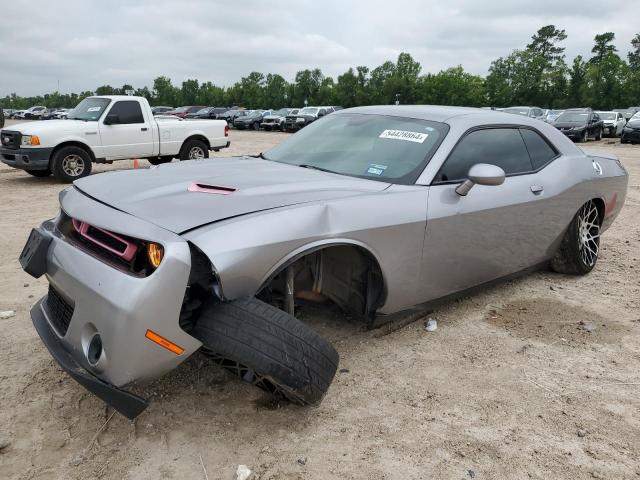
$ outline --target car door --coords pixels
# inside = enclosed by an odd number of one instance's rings
[[[491,127],[472,130],[464,135],[445,161],[430,187],[427,212],[427,221],[421,275],[424,301],[445,296],[514,273],[541,262],[548,258],[550,246],[557,237],[558,227],[545,225],[545,211],[539,202],[545,198],[544,185],[540,169],[559,154],[536,130],[522,127],[522,133],[518,127]],[[475,185],[466,196],[459,196],[454,190],[466,177],[470,168],[477,163],[487,163],[500,166],[507,175],[503,184],[496,186]],[[538,157],[535,163],[531,160],[533,153]]]
[[[145,119],[139,102],[134,100],[120,100],[115,102],[102,118],[100,125],[100,136],[104,154],[107,159],[138,158],[143,158],[153,155],[153,130],[150,123],[151,119]],[[108,118],[116,122],[111,124],[105,124]]]

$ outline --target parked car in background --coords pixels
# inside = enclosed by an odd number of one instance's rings
[[[254,110],[249,114],[241,116],[235,118],[233,124],[235,128],[240,129],[248,129],[259,130],[264,117],[271,114],[273,112],[270,110],[259,110]]]
[[[59,119],[66,119],[71,109],[65,108],[60,108],[53,114],[54,118]]]
[[[621,143],[640,143],[640,110],[634,114],[634,115],[626,124],[623,129],[621,139]]]
[[[170,106],[154,106],[156,107],[151,107],[151,112],[152,110],[153,115],[160,115],[175,110],[175,108]]]
[[[55,114],[58,110],[58,108],[46,108],[41,114],[39,119],[42,120],[50,120],[56,118]]]
[[[182,160],[208,158],[210,150],[218,150],[229,146],[228,127],[221,121],[183,121],[176,118],[154,117],[145,97],[123,96],[95,96],[84,99],[70,114],[68,120],[59,120],[27,122],[0,130],[0,160],[12,167],[24,170],[32,176],[45,177],[52,174],[61,181],[70,182],[87,175],[91,172],[93,162],[103,163],[132,158],[145,158],[154,165],[169,162],[177,156]]]
[[[622,134],[622,130],[627,122],[626,120],[620,112],[610,111],[597,111],[598,116],[602,119],[604,128],[603,135],[611,137],[616,137]]]
[[[26,111],[27,110],[14,110],[9,118],[14,119],[24,119],[24,115]]]
[[[163,115],[171,115],[176,116],[180,118],[184,118],[190,113],[194,113],[206,107],[207,106],[184,106],[168,111],[164,112]]]
[[[228,125],[232,126],[235,119],[236,118],[247,114],[251,111],[243,108],[233,108],[225,112],[218,115],[218,119],[227,121]]]
[[[6,108],[5,107],[4,112],[5,119],[11,119],[13,115],[16,110],[14,109],[10,109]]]
[[[28,119],[39,119],[46,110],[46,107],[42,106],[33,106],[25,111],[24,116],[21,118]]]
[[[298,113],[299,109],[295,108],[283,108],[276,111],[272,112],[272,114],[264,116],[261,126],[264,130],[268,131],[275,130],[280,130],[284,131],[284,125],[285,119],[287,115],[294,115]]]
[[[0,107],[0,128],[3,128],[5,123],[5,115],[4,111],[2,107]]]
[[[602,120],[594,111],[589,108],[577,108],[573,109],[568,109],[557,118],[554,124],[555,127],[568,137],[579,142],[586,142],[590,137],[598,141],[602,138],[604,130],[604,124]]]
[[[558,117],[558,116],[564,112],[564,110],[556,110],[552,109],[547,111],[545,118],[546,123],[548,123],[553,124]]]
[[[328,114],[326,107],[304,107],[296,114],[287,115],[284,124],[285,131],[293,132],[305,127],[322,117]]]
[[[218,115],[223,114],[230,109],[226,107],[207,107],[205,108],[193,113],[189,113],[186,118],[211,119],[218,119]]]
[[[515,114],[532,118],[540,120],[545,120],[545,116],[543,110],[539,107],[517,106],[519,107],[513,107],[505,108],[502,112],[508,113]]]

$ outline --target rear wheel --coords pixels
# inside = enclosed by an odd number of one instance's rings
[[[229,302],[212,301],[204,307],[191,333],[203,343],[204,352],[210,355],[218,364],[243,380],[256,386],[279,398],[284,398],[301,405],[319,403],[330,385],[337,369],[339,356],[331,344],[296,318],[253,297]]]
[[[585,129],[579,141],[583,143],[586,143],[588,140],[588,131],[589,130]]]
[[[87,176],[91,173],[92,165],[91,159],[88,153],[80,147],[72,146],[62,148],[55,153],[51,162],[51,169],[54,176],[59,180],[68,183],[72,182],[77,179]]]
[[[46,177],[50,176],[52,172],[51,172],[50,168],[45,170],[25,170],[27,173],[35,177]]]
[[[590,272],[596,264],[599,252],[600,229],[601,223],[600,214],[594,201],[590,200],[581,207],[572,220],[557,252],[551,261],[551,268],[558,273],[583,275]]]
[[[202,140],[193,139],[186,142],[183,146],[180,152],[179,156],[180,160],[196,160],[200,159],[209,158],[209,150],[207,146]]]
[[[257,130],[256,131],[260,129],[260,123],[256,121],[256,122],[253,123],[253,130]]]

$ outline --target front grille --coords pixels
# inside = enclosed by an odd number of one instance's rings
[[[7,130],[1,132],[0,138],[0,142],[3,147],[11,149],[18,149],[20,145],[21,140],[21,136],[20,132],[12,131],[5,131]]]
[[[66,335],[75,307],[71,306],[50,284],[46,304],[49,319],[56,330],[61,336]]]

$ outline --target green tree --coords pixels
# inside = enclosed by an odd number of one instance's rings
[[[579,54],[573,61],[572,67],[569,73],[570,77],[568,88],[567,101],[567,107],[576,107],[584,105],[586,96],[585,92],[587,85],[587,70],[586,63]]]

